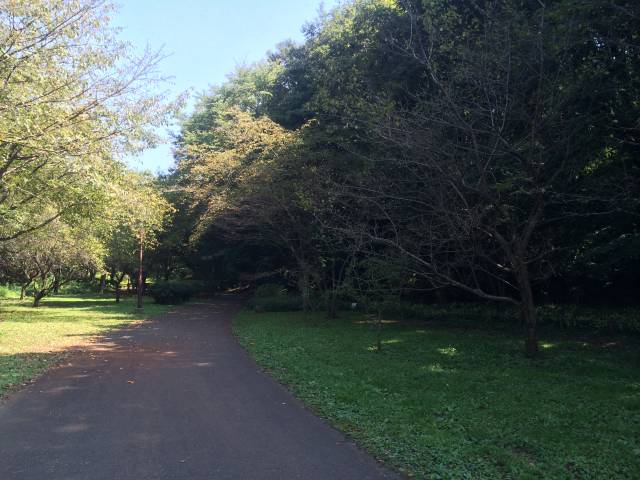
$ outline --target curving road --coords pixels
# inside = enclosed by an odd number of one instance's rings
[[[337,431],[309,412],[278,383],[260,370],[237,343],[231,333],[231,318],[239,306],[229,298],[212,302],[189,305],[140,325],[113,333],[87,351],[73,357],[70,364],[53,370],[0,405],[0,480],[91,480],[238,479],[372,480],[400,478],[380,466]]]

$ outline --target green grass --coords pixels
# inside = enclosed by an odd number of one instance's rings
[[[82,295],[84,296],[58,296],[44,299],[41,308],[31,308],[31,299],[26,299],[23,303],[16,299],[0,299],[0,398],[11,389],[38,375],[48,368],[62,361],[69,352],[86,345],[96,336],[108,331],[165,311],[166,307],[147,302],[143,313],[135,313],[134,299],[125,298],[119,305],[110,297]]]
[[[330,322],[318,314],[242,312],[233,322],[236,335],[253,356],[319,414],[327,418],[379,458],[414,478],[491,479],[566,478],[587,479],[640,478],[640,366],[637,340],[592,343],[549,338],[542,341],[542,358],[533,361],[523,358],[521,338],[510,333],[451,328],[431,323],[393,323],[384,325],[382,353],[375,352],[376,330],[359,315],[349,314]]]

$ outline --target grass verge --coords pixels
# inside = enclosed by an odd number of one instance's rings
[[[509,333],[450,328],[426,323],[388,323],[383,327],[382,352],[375,352],[376,330],[362,315],[346,314],[340,320],[325,320],[321,314],[283,313],[255,313],[246,311],[235,317],[234,332],[253,357],[318,413],[327,418],[378,457],[411,477],[435,479],[551,478],[563,479],[640,478],[640,366],[637,341],[591,342],[550,339],[542,340],[543,357],[534,361],[523,358],[521,338]]]
[[[165,311],[166,307],[149,303],[145,305],[144,313],[135,313],[134,299],[126,298],[117,305],[111,297],[85,296],[58,296],[45,299],[41,308],[32,308],[30,300],[22,302],[16,299],[4,299],[0,301],[0,397],[4,396],[9,390],[35,377],[48,368],[58,363],[70,352],[90,343],[93,338],[108,331]]]

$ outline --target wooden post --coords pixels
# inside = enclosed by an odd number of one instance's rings
[[[144,244],[144,237],[145,233],[144,228],[140,228],[140,233],[139,259],[139,266],[137,286],[137,308],[142,310],[143,306],[143,266]]]

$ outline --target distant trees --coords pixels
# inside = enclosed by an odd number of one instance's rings
[[[101,268],[103,249],[97,238],[91,234],[91,229],[83,228],[71,228],[57,218],[40,229],[3,243],[2,248],[2,268],[5,274],[16,275],[12,277],[21,284],[23,297],[26,288],[31,287],[33,291],[33,306],[38,307],[42,299],[70,281],[85,278]]]
[[[144,264],[140,259],[140,252],[156,244],[157,235],[163,228],[166,219],[173,209],[161,194],[156,179],[144,174],[127,171],[121,180],[120,191],[113,201],[106,231],[102,239],[106,249],[104,261],[106,271],[109,275],[109,282],[114,289],[116,302],[120,302],[121,292],[121,285],[126,275],[133,280],[136,273],[143,276],[140,270]]]
[[[169,211],[169,206],[156,189],[153,180],[143,175],[124,170],[125,177],[119,185],[112,185],[113,192],[117,192],[106,207],[108,214],[101,218],[80,219],[73,223],[67,223],[61,218],[55,218],[39,228],[0,243],[0,270],[3,279],[20,284],[22,288],[22,298],[27,288],[33,291],[34,306],[39,306],[41,300],[71,281],[89,279],[90,283],[97,272],[108,272],[110,283],[115,288],[116,301],[120,300],[120,285],[125,275],[133,276],[139,269],[137,254],[140,247],[140,230],[144,228],[146,245],[152,245],[166,215]],[[43,212],[40,218],[46,218],[51,212]]]

